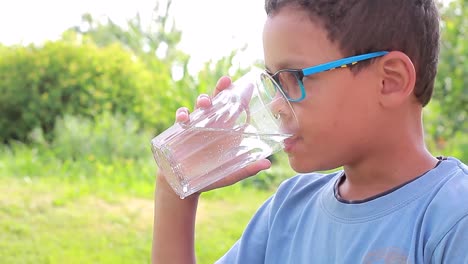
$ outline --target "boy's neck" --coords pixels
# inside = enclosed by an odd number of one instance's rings
[[[428,151],[419,153],[404,153],[393,158],[388,157],[381,163],[375,163],[371,160],[366,163],[355,166],[344,166],[346,178],[339,187],[339,193],[342,198],[346,200],[362,200],[377,195],[414,179],[435,167],[438,161]]]
[[[381,144],[364,158],[353,164],[349,164],[344,166],[346,178],[340,185],[338,189],[340,196],[346,200],[362,200],[377,195],[414,179],[435,167],[438,161],[435,157],[433,157],[425,147],[422,129],[422,124],[419,128],[405,131],[419,131],[414,134],[409,133],[405,133],[403,128],[399,133],[395,133],[388,142]]]

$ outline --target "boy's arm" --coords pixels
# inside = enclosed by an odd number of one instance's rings
[[[196,211],[199,197],[198,193],[193,194],[183,200],[179,198],[171,188],[162,175],[158,175],[156,183],[155,194],[153,231],[152,263],[195,263],[196,259],[194,249],[194,231]],[[215,95],[230,86],[231,82],[230,78],[223,77],[219,79],[215,89]],[[189,112],[187,108],[181,107],[176,112],[176,122],[185,122],[189,120]],[[197,100],[196,107],[209,107],[211,104],[211,99],[205,95],[200,95]]]
[[[180,199],[165,180],[163,175],[158,175],[156,184],[155,193],[154,219],[153,230],[152,263],[195,263],[196,259],[194,249],[194,237],[195,219],[198,201],[200,193],[195,193],[184,199]],[[256,175],[259,171],[267,169],[271,166],[271,162],[267,159],[262,159],[218,181],[204,189],[201,192],[230,185],[251,176]],[[231,80],[227,77],[221,77],[218,82],[215,89],[215,95],[230,86]],[[182,107],[177,110],[176,115],[176,122],[184,122],[189,120],[189,113],[187,108]],[[197,98],[196,108],[211,106],[211,100],[207,95],[202,95]]]
[[[163,176],[159,175],[156,182],[153,231],[152,263],[184,263],[196,263],[196,259],[194,249],[194,237],[195,219],[198,201],[200,193],[195,193],[189,196],[184,199],[180,199],[167,183]],[[253,163],[246,167],[209,186],[201,191],[205,191],[230,185],[255,174],[262,170],[268,169],[271,165],[270,160],[264,159]]]
[[[180,199],[169,186],[163,177],[158,176],[155,191],[154,222],[153,232],[152,261],[153,264],[160,263],[196,263],[194,248],[194,231],[196,211],[199,197],[199,194],[194,194],[184,199]]]

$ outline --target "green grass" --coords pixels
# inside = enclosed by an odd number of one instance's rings
[[[120,193],[103,195],[103,192],[88,191],[88,187],[82,183],[61,183],[55,178],[39,178],[32,180],[28,178],[2,177],[0,183],[0,256],[1,263],[149,263],[151,243],[153,208],[153,200],[149,198],[137,198]],[[251,216],[260,204],[268,197],[269,193],[239,186],[235,186],[207,194],[201,200],[197,218],[196,249],[199,263],[212,263],[224,253],[238,239]]]
[[[2,263],[147,263],[149,258],[148,247],[151,243],[151,200],[130,198],[122,195],[115,196],[114,202],[110,202],[88,191],[82,192],[86,187],[80,184],[60,183],[55,179],[35,179],[1,178],[0,183],[0,256]]]
[[[20,144],[10,148],[0,147],[0,259],[2,264],[16,263],[149,263],[150,259],[152,232],[154,177],[156,169],[154,162],[151,158],[138,160],[124,159],[110,163],[105,163],[89,157],[74,161],[58,158],[46,149],[29,147]],[[196,240],[196,250],[199,263],[212,263],[226,252],[240,236],[249,220],[260,205],[271,195],[272,191],[255,189],[244,184],[237,185],[203,194],[200,203],[197,217]]]

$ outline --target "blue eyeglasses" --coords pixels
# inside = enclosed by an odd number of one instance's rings
[[[303,82],[303,78],[310,75],[332,70],[337,69],[350,67],[356,65],[358,62],[386,55],[389,51],[379,51],[381,52],[376,52],[359,55],[345,58],[302,69],[282,69],[273,74],[267,71],[271,78],[275,81],[286,97],[291,102],[298,102],[303,100],[306,96],[306,94]]]

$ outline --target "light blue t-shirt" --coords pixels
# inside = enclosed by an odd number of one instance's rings
[[[239,241],[216,263],[232,263],[247,264],[266,263],[270,264],[303,263],[371,263],[375,264],[392,263],[456,263],[468,264],[468,167],[455,158],[445,159],[435,168],[416,179],[387,193],[361,203],[347,203],[336,197],[334,190],[337,181],[343,176],[342,172],[327,175],[317,174],[306,174],[293,177],[282,184],[275,195],[265,202],[250,222]]]

